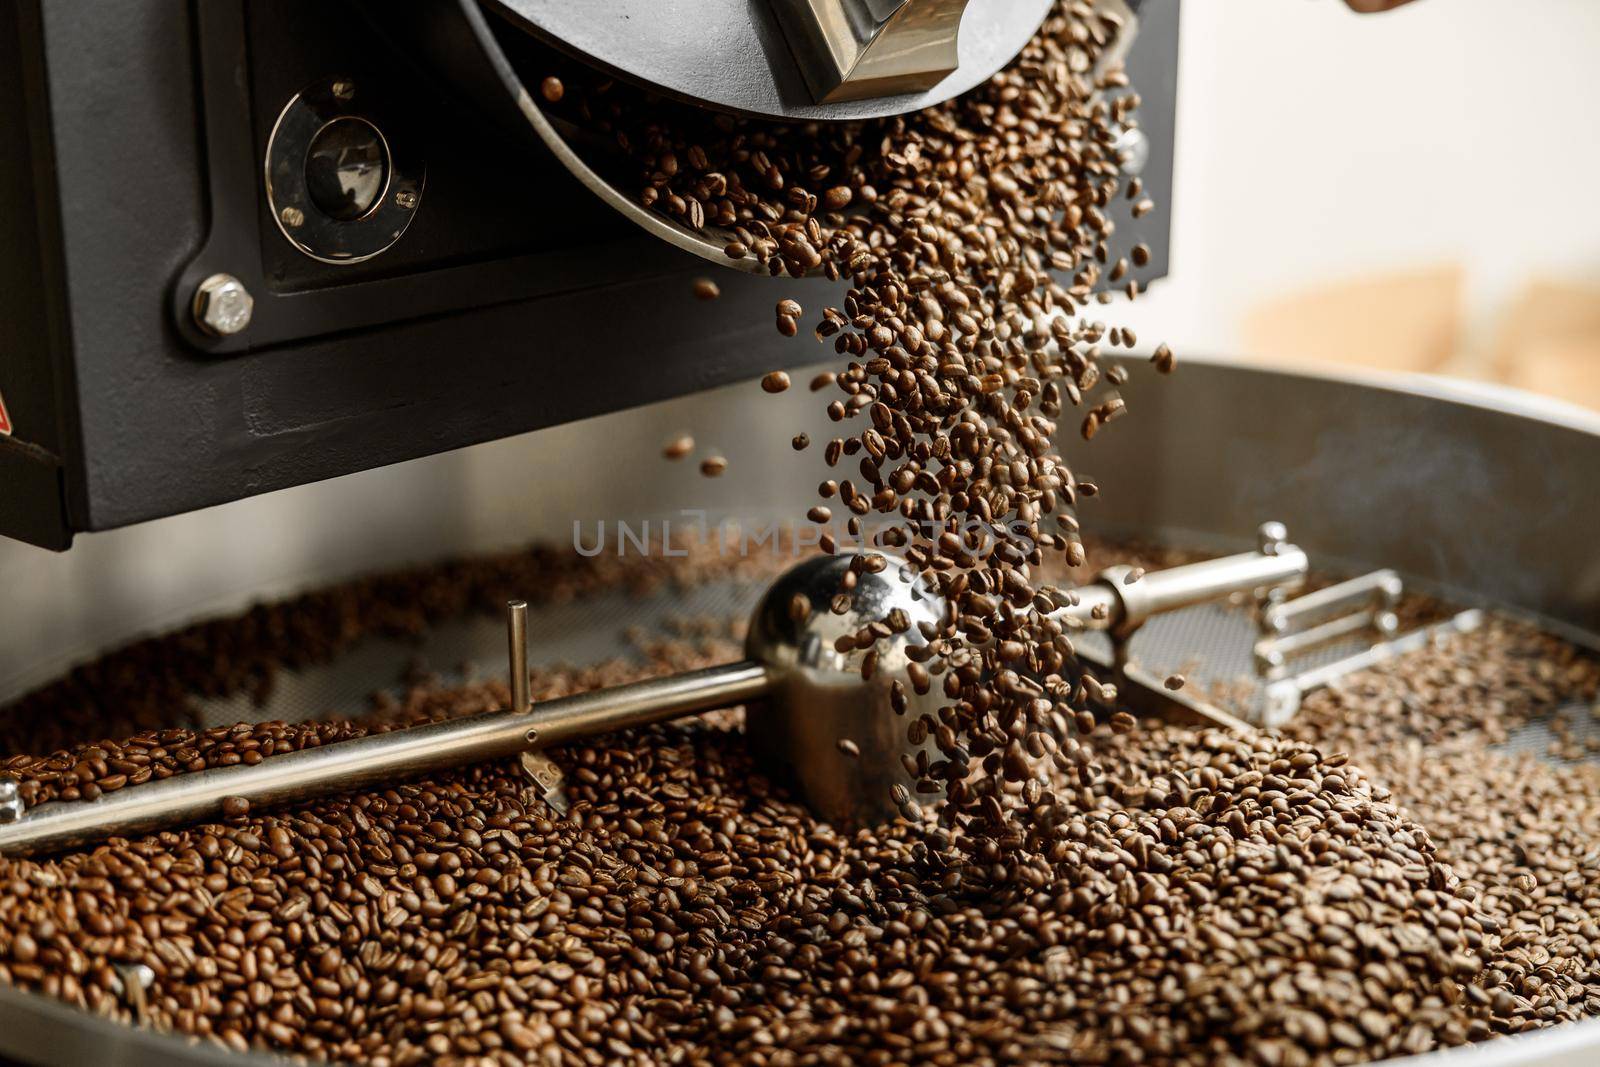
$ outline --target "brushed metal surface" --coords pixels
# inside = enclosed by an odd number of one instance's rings
[[[1177,544],[1190,535],[1243,541],[1261,515],[1283,520],[1312,559],[1395,569],[1409,582],[1449,591],[1464,601],[1511,605],[1590,635],[1600,633],[1600,553],[1594,532],[1600,519],[1600,415],[1519,391],[1418,375],[1316,373],[1191,359],[1168,381],[1135,366],[1121,391],[1133,416],[1092,443],[1068,442],[1064,455],[1074,470],[1099,479],[1106,489],[1084,513],[1085,525],[1099,533],[1167,531]]]
[[[905,739],[906,722],[889,709],[891,679],[904,674],[909,645],[924,643],[916,624],[940,622],[943,603],[920,581],[902,581],[896,563],[878,574],[863,574],[849,610],[836,615],[828,607],[849,564],[849,556],[817,556],[790,569],[766,592],[753,617],[745,649],[750,659],[766,664],[774,676],[772,706],[746,717],[746,732],[752,748],[765,766],[793,785],[817,814],[842,826],[875,825],[892,820],[897,812],[889,794],[896,783],[914,790],[916,783],[900,764],[901,753],[912,752]],[[865,682],[859,673],[864,651],[839,652],[833,642],[885,617],[895,607],[905,610],[912,625],[908,631],[877,643],[879,669]],[[908,689],[909,715],[936,712],[942,700],[937,688],[921,699]],[[807,617],[796,618],[789,606],[796,595],[805,596],[812,609]],[[837,745],[847,739],[859,748],[856,757],[846,756]]]

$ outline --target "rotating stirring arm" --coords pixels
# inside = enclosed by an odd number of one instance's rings
[[[221,818],[226,801],[243,799],[251,806],[298,802],[491,759],[520,756],[537,786],[559,807],[560,771],[528,755],[581,738],[759,700],[768,702],[761,714],[778,717],[803,734],[832,729],[822,741],[830,750],[850,719],[894,714],[862,677],[856,661],[843,655],[823,677],[793,661],[792,649],[774,646],[735,663],[532,703],[527,689],[526,604],[513,600],[507,610],[512,707],[275,755],[254,765],[217,767],[150,782],[85,801],[50,801],[24,811],[15,781],[0,779],[0,856],[22,855]],[[1229,595],[1297,584],[1307,571],[1305,553],[1283,541],[1279,535],[1263,538],[1261,551],[1151,573],[1127,584],[1125,571],[1112,571],[1068,596],[1061,613],[1123,640],[1150,615]],[[934,604],[886,570],[865,575],[878,584],[869,600],[874,619],[896,606],[937,617]],[[902,749],[889,741],[904,731],[882,730],[884,744],[852,761],[857,767],[898,768]],[[822,620],[840,620],[829,611],[809,611],[804,632],[788,635],[793,645],[816,645]],[[859,813],[802,788],[802,796],[819,804],[825,817],[849,817]],[[1120,678],[1141,693],[1155,687],[1119,656]],[[829,726],[819,704],[829,695],[842,720]],[[775,758],[792,763],[795,750],[786,748]],[[818,557],[843,567],[848,556]],[[1174,696],[1168,704],[1205,706]],[[788,600],[768,607],[788,613]],[[849,628],[869,621],[851,616]],[[886,795],[877,806],[892,812]],[[806,560],[790,572],[814,565]]]

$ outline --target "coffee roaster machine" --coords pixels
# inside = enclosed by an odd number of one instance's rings
[[[11,429],[0,441],[0,533],[59,550],[78,532],[104,530],[694,392],[818,356],[769,334],[774,291],[766,280],[717,269],[723,298],[697,307],[688,297],[690,278],[714,266],[683,251],[713,246],[634,206],[633,189],[599,175],[563,142],[535,101],[555,49],[616,70],[649,66],[646,82],[667,96],[712,95],[722,107],[801,120],[895,114],[950,95],[1001,67],[1039,25],[1049,0],[982,0],[973,4],[958,56],[931,54],[934,75],[905,73],[907,92],[817,105],[778,16],[807,4],[497,3],[134,2],[93,8],[16,0],[0,26],[5,298],[1,388]],[[1140,127],[1128,137],[1153,201],[1165,205],[1170,184],[1177,3],[1163,0],[1140,15],[1129,58],[1146,103]],[[1146,277],[1165,271],[1166,208],[1134,221],[1122,204],[1119,238],[1155,250]],[[611,372],[602,389],[590,375],[599,351]],[[801,284],[788,289],[803,302],[823,289]],[[817,9],[898,6],[828,2]],[[956,71],[918,89],[955,58]]]
[[[574,5],[534,0],[415,0],[375,3],[0,0],[0,534],[0,568],[11,604],[0,647],[0,702],[131,638],[354,573],[536,539],[567,541],[574,520],[678,515],[687,509],[756,523],[787,515],[816,481],[815,461],[789,451],[788,433],[826,428],[803,390],[757,400],[750,378],[816,362],[821,351],[774,333],[768,316],[779,295],[822,306],[832,289],[733,271],[714,245],[635,205],[624,178],[576,152],[539,105],[539,84],[550,64],[580,62],[721,109],[809,122],[908,112],[972,86],[1015,54],[1049,6],[1041,0],[726,2],[686,5],[630,0]],[[1378,566],[1462,600],[1521,611],[1600,648],[1600,555],[1593,550],[1593,479],[1600,466],[1600,419],[1553,404],[1426,382],[1317,377],[1190,359],[1172,382],[1136,372],[1124,390],[1140,432],[1103,435],[1068,458],[1125,489],[1095,503],[1095,529],[1227,550],[1252,540],[1259,519],[1281,518],[1317,562],[1363,574]],[[1179,0],[1127,4],[1126,61],[1143,106],[1119,147],[1158,207],[1136,220],[1121,206],[1115,242],[1153,250],[1141,282],[1167,270]],[[239,1062],[239,1057],[89,1017],[50,1001],[0,988],[0,1053],[28,1062]],[[1580,1064],[1600,1054],[1600,1023],[1457,1052],[1449,1064]],[[660,441],[686,427],[736,460],[717,481],[659,467]],[[690,279],[711,274],[723,291],[717,302],[695,302]]]

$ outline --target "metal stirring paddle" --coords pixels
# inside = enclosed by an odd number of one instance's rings
[[[851,555],[809,557],[788,570],[770,586],[752,617],[744,661],[533,703],[528,692],[525,603],[507,606],[512,695],[510,709],[401,729],[274,756],[257,764],[212,768],[143,784],[87,801],[51,801],[23,811],[10,781],[11,804],[0,803],[0,855],[23,855],[221,818],[224,801],[240,797],[256,808],[392,783],[402,777],[508,756],[521,756],[528,774],[555,804],[562,805],[559,771],[538,753],[581,738],[736,705],[763,702],[745,721],[750,744],[766,771],[789,783],[819,816],[843,825],[869,825],[893,819],[892,785],[914,785],[900,758],[916,749],[905,740],[908,719],[894,713],[890,700],[892,679],[905,673],[909,646],[924,643],[917,624],[942,620],[942,601],[902,563],[859,573],[850,610],[836,615],[826,607],[841,588]],[[1263,526],[1261,550],[1149,573],[1125,583],[1127,568],[1116,568],[1071,593],[1057,615],[1123,639],[1153,614],[1232,595],[1298,585],[1309,566],[1304,552],[1285,541],[1281,525]],[[1169,693],[1131,669],[1122,673],[1123,697],[1161,701],[1167,710],[1242,730],[1248,725],[1199,701]],[[864,650],[839,651],[835,641],[887,616],[895,607],[904,611],[911,626],[876,642],[877,668],[867,681],[860,675]],[[912,700],[906,716],[935,711],[943,700],[936,689]],[[838,748],[840,739],[852,741],[858,753],[848,757]]]

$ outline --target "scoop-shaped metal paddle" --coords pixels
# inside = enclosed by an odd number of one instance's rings
[[[911,704],[902,717],[891,706],[892,681],[904,675],[908,647],[924,640],[918,624],[942,619],[943,603],[907,565],[891,556],[883,569],[858,571],[848,611],[831,611],[854,556],[811,557],[790,568],[769,589],[752,618],[744,661],[532,704],[529,698],[525,638],[527,605],[515,601],[507,608],[513,706],[505,710],[386,732],[271,757],[257,764],[206,769],[105,794],[92,801],[52,801],[24,811],[11,780],[0,784],[0,856],[35,853],[222,818],[224,801],[240,797],[255,808],[394,783],[405,777],[495,758],[520,756],[535,785],[561,809],[560,770],[537,753],[582,738],[740,704],[752,705],[746,727],[754,751],[766,771],[791,785],[819,816],[843,825],[870,825],[893,819],[892,785],[913,784],[902,763],[910,718],[940,706],[939,687],[919,699],[905,686]],[[1067,594],[1058,614],[1124,636],[1152,614],[1238,593],[1297,585],[1306,574],[1307,558],[1275,529],[1259,551],[1146,574],[1130,584],[1123,568]],[[840,649],[839,638],[886,618],[898,607],[910,625],[873,643],[878,662],[870,680],[862,677],[863,648]],[[1210,721],[1241,728],[1244,724],[1199,702],[1168,696],[1169,707]],[[1127,670],[1121,680],[1158,699],[1161,689]]]

